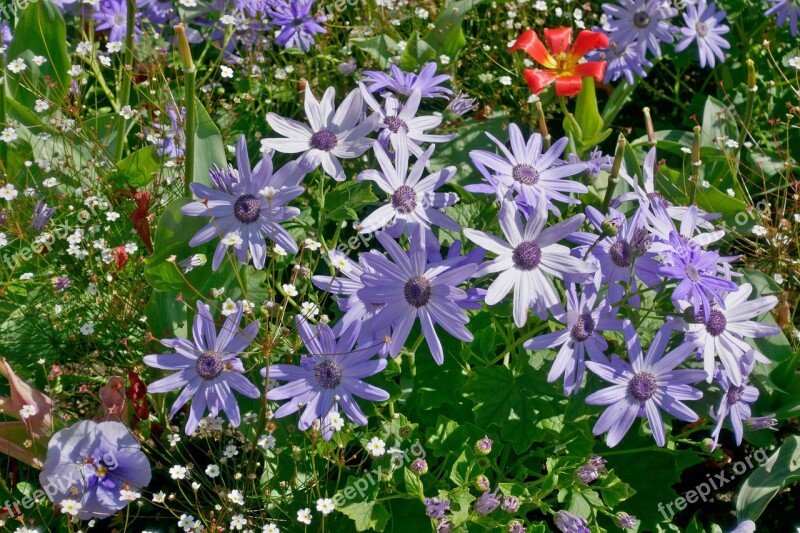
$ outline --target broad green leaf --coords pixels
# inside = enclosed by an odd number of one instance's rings
[[[214,164],[224,169],[227,165],[225,147],[219,130],[200,101],[196,100],[196,106],[198,122],[195,137],[194,181],[210,186],[209,170]]]
[[[636,492],[631,486],[621,480],[612,469],[597,482],[592,485],[595,490],[599,492],[606,504],[612,509],[622,502],[633,496]]]
[[[604,140],[611,134],[611,130],[606,128],[602,118],[598,110],[594,80],[592,77],[584,77],[582,81],[582,89],[577,97],[576,101],[574,117],[580,127],[581,137],[577,141],[579,144],[578,148],[581,155]]]
[[[117,163],[117,167],[121,171],[119,175],[122,181],[126,184],[137,189],[143,187],[152,181],[154,174],[158,172],[161,166],[160,159],[155,146],[148,146],[130,154],[128,157]]]
[[[701,143],[702,146],[715,147],[719,146],[719,141],[716,145],[713,140],[726,138],[737,139],[738,135],[738,129],[733,116],[727,105],[713,97],[709,96],[706,101],[703,112]]]
[[[385,69],[389,67],[391,58],[397,54],[400,50],[396,41],[392,37],[382,34],[378,36],[367,38],[355,38],[350,41],[353,45],[369,54],[377,61],[380,68]]]
[[[795,481],[800,480],[800,436],[790,436],[782,445],[779,450],[772,455],[747,478],[738,493],[736,503],[737,520],[741,521],[746,519],[757,520],[761,515],[771,500],[786,486]]]
[[[436,55],[436,51],[414,31],[407,40],[407,43],[400,61],[400,66],[403,70],[410,71],[417,71],[424,64],[435,59]]]
[[[153,290],[144,310],[144,314],[147,318],[147,324],[152,334],[157,338],[188,337],[187,314],[186,304],[178,300],[180,293],[176,291],[167,291]]]
[[[355,524],[356,531],[366,531],[370,530],[383,531],[390,517],[385,507],[375,501],[378,490],[376,480],[365,473],[362,477],[350,476],[344,489],[338,492],[335,500],[342,500],[346,503],[337,507],[337,510],[349,517]]]
[[[366,206],[377,202],[378,198],[372,191],[369,183],[358,183],[353,180],[343,183],[327,194],[325,196],[325,203],[327,211],[327,218],[337,221],[355,220],[359,217],[356,211]]]
[[[458,0],[460,1],[449,2],[434,22],[434,26],[425,38],[427,42],[435,50],[438,55],[446,55],[453,59],[466,44],[466,39],[461,25],[464,18],[474,7],[480,4],[482,0]]]
[[[38,0],[27,5],[20,15],[13,33],[13,37],[5,53],[6,63],[19,58],[24,59],[27,68],[18,74],[7,71],[9,95],[32,110],[36,100],[45,96],[47,100],[58,105],[62,105],[70,82],[68,73],[71,63],[67,49],[65,21],[60,11],[51,0]],[[42,56],[47,60],[41,65],[37,66],[32,60],[34,56]]]
[[[404,482],[407,494],[418,499],[423,502],[425,498],[424,489],[420,476],[415,473],[407,467],[403,469]]]

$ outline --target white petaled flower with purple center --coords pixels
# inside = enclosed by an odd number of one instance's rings
[[[469,297],[465,291],[457,287],[471,276],[477,267],[474,263],[463,264],[460,257],[432,263],[426,256],[424,227],[419,226],[409,233],[409,251],[405,252],[390,236],[383,232],[377,233],[377,238],[387,251],[392,261],[381,255],[362,254],[363,261],[373,269],[375,273],[366,273],[360,277],[365,286],[356,293],[362,301],[384,305],[373,319],[371,327],[379,329],[392,327],[391,343],[389,349],[392,356],[397,356],[405,343],[416,318],[420,321],[421,329],[436,364],[443,365],[444,357],[442,346],[434,327],[437,324],[454,337],[467,342],[474,340],[472,334],[464,325],[470,320],[463,309],[458,306],[458,302]]]
[[[615,318],[613,310],[608,304],[607,300],[598,296],[598,283],[584,285],[579,297],[575,283],[570,285],[567,291],[567,307],[554,313],[554,318],[566,327],[562,329],[533,338],[525,343],[524,347],[529,350],[542,350],[561,346],[548,375],[548,382],[553,382],[563,375],[564,378],[563,390],[565,395],[570,395],[578,391],[582,385],[586,355],[593,361],[603,361],[608,344],[600,331],[620,331],[623,327],[623,320]]]
[[[452,94],[451,90],[439,84],[449,80],[450,76],[446,74],[436,75],[437,63],[432,61],[425,64],[418,74],[412,72],[406,73],[394,64],[389,67],[390,74],[380,71],[363,71],[364,77],[361,82],[368,84],[367,89],[372,93],[380,92],[388,89],[399,95],[408,96],[416,89],[420,91],[422,98],[433,98],[437,97],[446,98]]]
[[[656,333],[645,357],[635,331],[630,323],[624,328],[625,341],[630,363],[614,355],[610,361],[588,361],[585,367],[612,386],[593,393],[586,398],[586,404],[608,406],[598,419],[593,429],[595,435],[606,433],[606,443],[611,448],[621,441],[637,417],[647,417],[655,442],[662,447],[666,444],[666,434],[660,409],[679,419],[689,422],[695,422],[699,417],[682,402],[702,398],[702,393],[689,385],[705,379],[705,371],[697,369],[675,369],[688,358],[695,347],[690,343],[684,343],[668,353],[664,354],[670,339],[671,324],[667,323]]]
[[[729,32],[729,27],[722,23],[726,16],[725,10],[717,11],[714,2],[708,3],[704,0],[698,0],[696,4],[688,4],[683,15],[686,27],[680,28],[683,38],[675,46],[675,51],[680,52],[684,50],[693,42],[697,43],[701,67],[714,68],[717,60],[724,63],[725,55],[722,49],[729,49],[731,44],[721,36]]]
[[[315,421],[319,420],[324,440],[330,440],[336,428],[335,419],[340,406],[351,421],[359,425],[367,425],[368,419],[356,402],[354,396],[373,401],[386,401],[391,396],[385,391],[361,380],[376,374],[387,368],[387,359],[372,359],[383,343],[360,345],[354,349],[358,331],[352,327],[345,330],[337,341],[331,328],[323,323],[313,329],[304,316],[296,315],[296,323],[299,334],[309,355],[301,358],[299,365],[280,364],[270,365],[260,371],[266,379],[290,382],[267,391],[267,399],[275,401],[289,400],[273,413],[276,418],[287,416],[303,409],[297,427],[303,431],[309,429]]]
[[[579,174],[587,169],[586,163],[565,163],[559,159],[568,143],[566,137],[555,142],[546,152],[542,152],[543,145],[542,136],[536,132],[526,141],[519,127],[512,123],[509,127],[510,149],[488,132],[486,134],[502,152],[502,156],[483,150],[472,150],[469,157],[500,198],[504,197],[509,189],[520,195],[529,209],[535,208],[539,197],[543,195],[547,203],[547,208],[555,214],[560,215],[559,209],[554,205],[554,201],[570,204],[581,203],[578,199],[567,196],[571,193],[586,193],[588,189],[583,184],[565,178]],[[486,192],[485,186],[466,187],[477,192]]]
[[[450,141],[455,138],[455,134],[445,135],[430,134],[425,132],[437,128],[441,123],[443,118],[435,116],[427,116],[417,117],[421,98],[420,89],[416,88],[412,91],[406,102],[401,104],[397,98],[388,94],[384,101],[384,106],[381,106],[363,84],[359,83],[361,93],[368,106],[373,110],[378,119],[376,127],[380,132],[377,140],[387,149],[390,142],[396,152],[399,143],[407,143],[409,151],[417,157],[423,155],[422,143],[437,143]]]
[[[326,90],[321,100],[317,101],[306,83],[304,104],[308,125],[273,113],[267,113],[267,120],[271,128],[284,137],[265,139],[261,141],[262,146],[284,153],[303,153],[299,163],[308,171],[315,169],[321,165],[326,174],[338,181],[344,181],[346,177],[339,159],[352,159],[362,156],[375,141],[367,136],[376,128],[378,117],[372,116],[362,120],[363,116],[364,102],[360,90],[356,89],[349,93],[337,110],[334,105],[335,91],[332,87]]]
[[[193,327],[193,340],[178,338],[160,340],[163,345],[175,349],[174,353],[153,354],[145,356],[144,363],[154,368],[178,371],[148,385],[147,390],[151,393],[163,393],[182,388],[169,413],[171,419],[191,398],[192,402],[185,428],[186,435],[192,435],[208,409],[211,417],[215,417],[223,410],[233,426],[238,426],[241,420],[239,408],[232,391],[234,390],[247,397],[256,398],[260,396],[258,389],[244,376],[244,368],[238,355],[247,348],[257,335],[261,324],[257,321],[252,322],[239,332],[243,309],[241,302],[237,303],[235,313],[228,316],[218,334],[208,305],[198,301]]]
[[[674,321],[675,327],[687,332],[687,341],[696,345],[699,355],[703,358],[706,380],[710,383],[715,373],[715,362],[718,356],[728,379],[733,385],[741,386],[743,377],[740,369],[742,356],[754,349],[743,339],[766,337],[781,334],[781,329],[776,325],[759,322],[753,319],[768,312],[778,304],[776,296],[766,296],[748,300],[753,288],[751,284],[744,283],[737,291],[726,294],[723,299],[724,307],[713,306],[707,318],[702,314],[695,314],[690,320],[680,319]],[[756,351],[754,356],[761,362],[770,363],[769,359]],[[683,311],[687,311],[690,305],[682,303],[679,308]]]
[[[236,146],[237,169],[230,168],[223,170],[215,167],[210,170],[210,177],[216,189],[194,182],[190,186],[194,194],[202,200],[183,205],[181,212],[190,216],[211,216],[212,220],[188,241],[191,247],[195,247],[205,243],[216,237],[220,238],[213,258],[212,267],[215,271],[221,263],[230,244],[238,261],[243,264],[247,264],[247,253],[249,249],[255,268],[261,269],[265,266],[267,246],[264,238],[268,238],[287,251],[295,254],[299,249],[292,236],[279,224],[299,215],[299,209],[284,205],[302,193],[304,189],[300,184],[305,174],[304,170],[295,162],[290,162],[274,173],[271,159],[267,153],[251,172],[246,143],[242,135]]]
[[[514,203],[507,199],[502,201],[499,216],[499,223],[506,239],[472,229],[464,229],[465,236],[482,248],[497,255],[494,259],[483,264],[474,275],[479,276],[501,272],[488,288],[484,302],[491,306],[501,301],[513,287],[514,291],[513,313],[516,326],[523,327],[527,320],[528,310],[532,307],[539,318],[546,319],[548,309],[560,305],[560,298],[549,276],[580,283],[588,280],[598,267],[570,255],[570,248],[557,243],[572,234],[583,223],[584,215],[577,215],[546,228],[547,212],[543,198],[536,204],[530,217],[524,227]]]
[[[370,169],[359,174],[357,181],[373,181],[390,197],[388,202],[366,217],[358,226],[360,233],[370,233],[391,224],[386,232],[397,239],[405,230],[408,224],[422,225],[429,234],[432,225],[458,232],[461,228],[454,220],[439,210],[452,205],[458,201],[458,195],[454,193],[440,193],[434,192],[453,177],[456,171],[455,166],[449,166],[422,178],[434,149],[433,144],[420,156],[409,171],[409,155],[407,143],[400,143],[397,147],[394,165],[389,155],[381,145],[375,145],[374,152],[383,172]]]
[[[640,54],[644,57],[645,50],[649,50],[656,58],[661,56],[660,42],[672,43],[674,39],[673,33],[675,28],[668,20],[679,13],[676,9],[662,0],[617,0],[618,4],[604,3],[601,10],[609,17],[609,40],[617,42],[619,46],[624,46],[630,43],[635,43],[639,46]]]
[[[751,405],[758,399],[759,393],[758,389],[748,384],[745,380],[738,386],[730,382],[727,372],[717,371],[716,378],[722,390],[723,395],[715,411],[712,406],[710,413],[716,424],[712,432],[713,444],[712,451],[716,448],[725,418],[729,418],[734,434],[737,446],[741,445],[743,436],[743,421],[749,420],[752,416]],[[740,359],[740,371],[745,377],[751,372],[755,362],[755,355],[752,349]]]

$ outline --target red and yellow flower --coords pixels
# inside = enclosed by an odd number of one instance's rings
[[[555,93],[561,96],[574,96],[581,92],[583,77],[592,77],[599,82],[603,81],[606,65],[606,61],[588,62],[581,62],[586,53],[597,48],[607,48],[609,40],[605,34],[586,30],[580,31],[573,45],[571,28],[544,29],[544,38],[547,48],[533,30],[525,30],[511,47],[510,51],[523,50],[545,69],[525,69],[523,73],[527,83],[534,94],[538,94],[547,86],[555,82]]]

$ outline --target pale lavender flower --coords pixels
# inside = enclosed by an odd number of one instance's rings
[[[56,208],[49,208],[46,202],[41,201],[37,201],[34,209],[34,213],[31,222],[31,226],[34,231],[41,232],[52,217],[56,210]]]
[[[476,272],[477,276],[500,272],[487,291],[485,303],[490,306],[499,303],[513,287],[514,291],[513,313],[516,326],[523,327],[527,320],[528,310],[532,306],[537,316],[544,320],[548,309],[560,304],[560,298],[549,276],[570,281],[581,282],[589,279],[589,275],[596,271],[598,267],[571,256],[569,248],[557,243],[574,232],[583,222],[584,216],[579,214],[545,229],[547,215],[544,200],[540,198],[524,228],[519,213],[512,202],[507,199],[500,204],[499,223],[506,240],[490,234],[471,229],[464,229],[465,236],[482,248],[497,255],[495,259],[483,264]]]
[[[71,280],[66,276],[61,276],[56,278],[53,283],[55,290],[61,292],[72,286]]]
[[[723,63],[726,57],[722,49],[729,49],[731,44],[721,36],[729,32],[729,27],[721,22],[727,16],[724,10],[717,11],[714,2],[708,3],[704,0],[697,0],[697,5],[689,3],[683,15],[686,27],[679,28],[684,37],[675,45],[675,51],[680,52],[686,49],[692,42],[696,42],[699,52],[700,66],[713,68],[718,60]]]
[[[496,192],[499,198],[505,196],[505,192],[510,189],[523,197],[526,205],[532,208],[536,206],[539,196],[544,195],[548,208],[557,215],[561,214],[552,202],[556,201],[572,204],[581,201],[566,195],[570,193],[585,193],[588,189],[580,182],[563,179],[582,173],[588,166],[584,163],[559,163],[559,158],[568,144],[567,137],[558,140],[544,153],[542,153],[542,135],[535,133],[526,141],[519,127],[512,123],[509,128],[511,150],[487,131],[486,135],[499,147],[503,156],[483,150],[471,150],[470,155],[472,162],[490,184],[497,183]],[[467,190],[472,190],[468,185]]]
[[[454,117],[460,117],[476,108],[476,99],[468,97],[465,93],[459,91],[457,95],[451,100],[446,109],[452,113]]]
[[[266,379],[290,382],[267,391],[267,399],[275,401],[288,400],[273,413],[277,419],[297,412],[302,406],[303,412],[299,417],[298,428],[303,431],[309,429],[315,420],[319,420],[324,440],[330,440],[334,432],[332,417],[342,408],[349,419],[359,425],[367,425],[368,419],[353,397],[358,397],[373,401],[384,401],[389,399],[389,394],[384,390],[364,382],[364,378],[380,373],[388,366],[386,359],[372,359],[380,348],[380,343],[362,345],[353,349],[358,332],[353,328],[348,328],[337,341],[331,328],[326,324],[320,324],[314,329],[302,315],[296,315],[296,325],[308,355],[301,357],[300,365],[274,364],[262,369],[261,373]]]
[[[302,153],[300,164],[310,171],[321,165],[326,174],[338,181],[344,181],[346,177],[339,159],[356,159],[364,154],[373,144],[375,140],[366,137],[376,128],[378,117],[374,115],[362,121],[364,101],[359,90],[354,90],[349,93],[337,110],[334,105],[335,91],[332,87],[327,89],[319,102],[314,97],[308,84],[305,86],[305,112],[309,125],[269,112],[266,117],[270,127],[285,138],[270,138],[261,140],[261,145],[285,153]]]
[[[779,303],[775,296],[766,296],[748,300],[753,288],[751,284],[746,283],[738,287],[737,291],[726,294],[723,298],[723,306],[712,306],[706,319],[704,314],[696,314],[691,320],[679,319],[674,321],[675,327],[687,332],[686,341],[697,345],[699,355],[703,357],[706,380],[710,383],[715,373],[715,362],[718,356],[732,385],[741,385],[743,376],[740,370],[741,358],[753,348],[743,339],[765,337],[781,334],[780,328],[776,325],[759,322],[752,319],[767,313]],[[770,361],[758,352],[756,358],[764,363]],[[686,311],[689,304],[679,304],[679,309]]]
[[[429,518],[436,519],[442,519],[450,507],[450,500],[442,500],[437,497],[425,499],[426,514]]]
[[[519,509],[520,504],[519,499],[513,496],[504,496],[501,505],[501,509],[506,512],[512,514],[516,513]]]
[[[424,229],[420,225],[416,231],[409,232],[410,250],[406,252],[385,232],[375,234],[393,261],[381,255],[365,254],[363,261],[376,272],[360,276],[365,287],[357,292],[361,300],[375,304],[385,304],[373,319],[373,327],[380,329],[390,326],[392,330],[390,353],[393,357],[398,355],[406,341],[415,320],[419,319],[422,331],[434,360],[441,366],[444,356],[442,346],[435,329],[436,324],[458,339],[468,342],[473,340],[472,333],[464,326],[470,319],[456,303],[466,298],[468,293],[457,287],[474,273],[477,266],[473,263],[461,264],[461,258],[432,263],[427,259],[424,244]]]
[[[581,517],[566,511],[561,511],[557,513],[555,520],[556,527],[563,533],[590,533],[586,520]]]
[[[210,173],[219,190],[197,183],[190,184],[193,193],[202,200],[183,205],[181,212],[190,216],[212,216],[212,221],[193,236],[189,243],[193,248],[216,238],[220,238],[213,258],[212,267],[215,271],[223,261],[228,245],[221,239],[231,234],[237,235],[241,242],[232,246],[239,263],[246,264],[248,249],[252,255],[254,265],[258,270],[264,267],[267,249],[265,237],[270,239],[290,253],[296,253],[298,248],[294,238],[279,224],[299,215],[299,209],[283,205],[301,194],[304,189],[300,184],[305,172],[296,162],[290,162],[274,173],[271,159],[266,153],[260,162],[251,171],[246,142],[242,135],[236,147],[237,170],[223,171],[216,169]]]
[[[109,518],[129,502],[120,498],[121,489],[134,490],[145,488],[151,481],[151,468],[147,457],[141,448],[138,440],[124,424],[113,421],[97,423],[86,419],[55,433],[49,441],[46,459],[39,480],[51,500],[57,504],[66,499],[77,500],[82,504],[77,517],[82,520]]]
[[[486,515],[490,514],[500,506],[501,502],[500,498],[498,497],[500,488],[496,487],[494,491],[488,491],[488,490],[481,495],[476,502],[475,506],[476,510],[479,514]]]
[[[365,78],[360,81],[365,84],[368,91],[372,93],[383,91],[388,89],[398,95],[405,96],[410,96],[415,89],[419,90],[422,98],[430,98],[437,97],[446,98],[452,94],[451,90],[439,84],[449,80],[451,76],[444,74],[436,75],[437,66],[436,62],[428,62],[418,74],[412,72],[406,73],[395,65],[389,65],[390,74],[380,71],[364,71]]]
[[[276,43],[286,48],[297,48],[307,53],[315,43],[314,35],[321,33],[327,33],[327,31],[320,23],[326,22],[326,17],[311,15],[311,11],[314,6],[314,0],[271,0],[266,11],[271,25],[280,28],[280,33],[275,39]]]
[[[708,447],[712,450],[716,448],[723,425],[727,417],[732,425],[737,446],[741,445],[743,436],[743,421],[750,419],[752,415],[751,406],[758,398],[760,391],[747,383],[746,378],[742,378],[742,383],[737,386],[730,381],[728,372],[724,372],[717,370],[716,379],[722,390],[723,396],[715,411],[712,406],[710,412],[711,418],[717,422],[712,432],[713,444]],[[755,363],[755,355],[752,349],[739,359],[740,373],[745,376],[749,375]]]
[[[636,529],[639,521],[636,517],[623,512],[621,512],[616,515],[615,520],[616,525],[622,529]]]
[[[778,421],[774,414],[757,417],[753,417],[749,418],[746,422],[749,428],[755,431],[758,431],[766,429],[773,429],[778,425]]]
[[[127,4],[126,0],[100,0],[91,16],[96,21],[95,30],[110,32],[109,33],[108,41],[124,41],[127,29]],[[143,31],[134,23],[134,38],[137,38]],[[138,11],[135,15],[135,22],[139,18],[140,14]]]
[[[453,165],[423,177],[434,149],[433,144],[415,161],[413,167],[409,168],[408,143],[400,143],[397,148],[393,164],[389,155],[381,145],[375,145],[374,151],[382,172],[371,169],[361,172],[357,177],[357,181],[372,181],[389,196],[389,201],[366,217],[358,226],[359,233],[371,233],[390,224],[386,232],[397,239],[409,226],[422,225],[429,234],[432,225],[458,232],[461,228],[453,219],[441,212],[442,208],[448,207],[458,202],[458,194],[435,192],[455,175],[456,169]]]
[[[678,419],[694,423],[699,417],[682,402],[702,398],[702,392],[688,385],[702,380],[705,376],[704,370],[688,369],[675,370],[677,366],[684,362],[695,347],[692,343],[684,343],[665,355],[672,326],[668,323],[656,333],[645,357],[636,332],[631,325],[624,330],[627,351],[630,362],[621,359],[614,355],[610,361],[598,362],[592,361],[585,363],[588,369],[612,386],[593,393],[585,399],[588,405],[605,405],[609,406],[598,419],[593,429],[595,436],[607,432],[606,442],[609,447],[613,447],[621,441],[637,417],[647,417],[655,442],[662,447],[666,444],[666,435],[660,408]]]
[[[635,41],[640,49],[640,55],[644,55],[644,51],[649,50],[655,57],[661,57],[660,43],[672,43],[675,28],[667,21],[678,13],[676,9],[662,0],[617,0],[619,4],[611,4],[607,3],[602,5],[603,12],[609,17],[609,40],[617,42],[618,46],[625,46]]]
[[[795,0],[765,0],[773,5],[764,12],[766,16],[776,15],[777,19],[777,25],[781,26],[788,21],[789,23],[792,37],[798,36],[798,21],[800,18],[800,4]]]
[[[635,75],[644,78],[648,75],[646,69],[654,65],[647,60],[645,54],[635,41],[621,46],[615,41],[610,41],[607,49],[593,50],[586,55],[588,61],[607,61],[604,77],[604,83],[608,84],[616,81],[623,76],[628,84],[632,86],[635,82]]]
[[[166,108],[166,114],[169,121],[169,125],[164,121],[153,124],[153,129],[159,133],[148,138],[153,140],[157,148],[157,152],[159,156],[173,159],[184,156],[185,152],[185,131],[182,124],[185,120],[185,109],[181,108],[180,117],[175,106],[170,104]]]
[[[153,354],[145,356],[144,361],[148,366],[166,370],[176,370],[174,374],[151,383],[147,386],[148,393],[163,393],[182,388],[169,413],[171,419],[191,398],[192,402],[185,428],[186,434],[191,436],[208,409],[213,418],[224,410],[232,426],[238,426],[241,420],[239,407],[233,394],[234,390],[247,397],[256,398],[260,396],[258,389],[244,376],[244,367],[238,355],[245,350],[257,335],[260,325],[258,321],[252,322],[239,332],[239,326],[243,312],[242,302],[236,303],[236,311],[228,317],[218,334],[208,305],[197,301],[197,312],[193,325],[193,340],[178,338],[160,340],[163,345],[175,349],[174,353]]]

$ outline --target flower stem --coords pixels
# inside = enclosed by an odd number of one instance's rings
[[[619,180],[619,174],[624,156],[626,141],[624,137],[620,135],[616,152],[611,171],[608,178],[608,183],[601,211],[603,214],[607,213]]]
[[[194,179],[195,136],[197,127],[197,117],[195,91],[196,71],[183,24],[178,24],[175,28],[179,54],[183,64],[184,74],[184,91],[186,115],[185,132],[185,148],[184,161],[185,173],[184,194],[187,198],[192,196],[190,186]]]
[[[543,148],[545,151],[549,149],[551,145],[551,140],[552,138],[548,130],[545,117],[543,110],[541,101],[537,100],[535,105],[538,118],[539,131],[542,137],[543,143]]]
[[[127,12],[125,43],[125,53],[120,82],[120,89],[118,103],[118,107],[120,110],[129,103],[132,80],[133,66],[133,48],[134,44],[135,0],[126,0]],[[117,134],[115,156],[115,161],[121,161],[126,139],[126,119],[120,115],[117,126]]]
[[[700,144],[701,126],[694,126],[694,138],[692,152],[692,167],[690,179],[690,188],[689,203],[690,205],[694,204],[697,190],[697,182],[699,178],[699,170],[702,163],[700,157]]]

